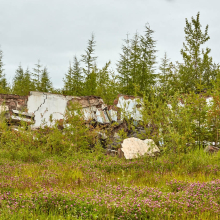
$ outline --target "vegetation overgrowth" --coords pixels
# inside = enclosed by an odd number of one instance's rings
[[[2,51],[0,51],[0,92],[12,92],[22,95],[27,95],[30,90],[61,93],[68,95],[100,95],[108,105],[113,101],[117,93],[121,92],[132,95],[140,95],[144,98],[140,106],[143,117],[138,125],[145,129],[145,138],[153,139],[160,148],[161,154],[156,157],[146,157],[130,160],[105,155],[104,147],[112,141],[108,138],[104,144],[100,142],[99,135],[103,130],[98,124],[88,123],[84,121],[79,107],[73,105],[66,114],[62,125],[51,120],[51,127],[43,126],[37,130],[31,130],[27,124],[22,123],[18,130],[9,128],[10,121],[6,121],[3,112],[0,118],[0,219],[179,219],[218,219],[220,214],[220,162],[220,153],[208,154],[204,152],[204,146],[211,145],[219,146],[220,114],[219,65],[212,62],[210,55],[210,49],[205,49],[201,46],[209,39],[207,26],[203,34],[198,13],[196,18],[192,18],[192,22],[186,21],[185,33],[186,40],[181,51],[184,62],[173,64],[165,57],[160,68],[160,74],[155,73],[156,54],[155,45],[156,41],[152,37],[153,31],[146,24],[146,33],[142,36],[136,34],[133,40],[127,39],[122,49],[121,58],[117,66],[118,75],[109,70],[110,61],[101,69],[97,69],[95,63],[96,59],[94,52],[95,41],[93,36],[81,61],[85,64],[84,68],[80,67],[79,59],[75,58],[66,75],[64,81],[65,87],[61,90],[57,90],[52,87],[46,68],[42,69],[40,63],[36,64],[32,74],[28,69],[25,73],[20,65],[17,71],[12,87],[7,84],[3,70]],[[128,115],[127,121],[129,129],[136,130],[135,125]],[[125,138],[127,134],[122,130],[118,132],[121,138]],[[111,129],[105,131],[107,136]]]
[[[139,124],[146,129],[146,138],[151,138],[160,146],[161,154],[156,157],[143,157],[131,160],[106,155],[98,137],[101,127],[85,123],[81,114],[80,108],[70,108],[66,115],[62,129],[59,128],[59,122],[53,123],[51,127],[43,127],[37,130],[31,130],[24,122],[16,131],[10,128],[2,115],[0,126],[1,134],[0,145],[0,219],[217,219],[220,213],[220,181],[219,177],[220,171],[220,152],[213,154],[204,153],[204,144],[215,142],[218,146],[218,136],[219,124],[216,117],[218,113],[218,96],[213,96],[212,105],[207,105],[205,99],[202,95],[193,93],[180,98],[183,104],[179,104],[179,93],[169,99],[169,105],[162,104],[160,96],[151,97],[151,101],[144,99],[143,112],[143,121]],[[136,129],[131,121],[127,120],[131,129]],[[122,130],[119,135],[126,136]]]

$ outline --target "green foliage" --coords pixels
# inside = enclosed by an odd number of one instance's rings
[[[152,86],[154,86],[155,82],[156,75],[155,72],[156,56],[155,54],[157,50],[155,49],[156,45],[156,41],[154,40],[152,36],[154,32],[150,27],[149,24],[146,24],[145,27],[145,35],[141,37],[141,73],[139,79],[140,90],[146,94],[149,94],[151,85]]]
[[[4,72],[3,66],[4,66],[2,59],[3,59],[3,53],[1,49],[0,50],[0,93],[8,93],[9,91],[9,87],[8,87]]]
[[[219,146],[219,134],[220,124],[218,119],[219,111],[219,93],[215,92],[210,95],[210,97],[206,94],[196,94],[192,92],[188,94],[182,94],[177,92],[173,96],[165,97],[157,95],[144,97],[144,105],[142,109],[143,121],[148,137],[153,139],[155,143],[160,144],[162,150],[167,151],[171,151],[174,153],[186,153],[190,151],[210,145],[214,142],[215,146]],[[213,101],[205,101],[209,98],[213,97]]]
[[[96,81],[97,85],[96,90],[94,94],[101,97],[104,101],[105,103],[109,105],[112,104],[117,95],[119,91],[117,80],[118,77],[113,71],[109,70],[109,67],[111,63],[110,60],[103,68],[98,70],[97,75]]]
[[[181,50],[181,54],[183,58],[184,62],[183,64],[179,64],[179,71],[180,77],[181,87],[185,93],[191,91],[201,91],[205,88],[208,89],[212,88],[212,82],[216,77],[216,71],[212,59],[209,55],[212,49],[207,48],[203,50],[202,45],[206,43],[210,38],[208,34],[208,24],[203,33],[201,29],[200,17],[200,13],[197,13],[196,19],[192,17],[190,22],[186,18],[186,27],[184,28],[185,34],[186,43],[183,43],[183,49]]]
[[[92,34],[91,38],[88,42],[88,45],[86,51],[85,49],[85,54],[81,55],[82,57],[82,61],[85,65],[85,68],[83,68],[84,76],[85,74],[84,91],[84,95],[91,95],[95,94],[93,93],[96,87],[96,75],[97,71],[95,62],[97,58],[98,57],[94,56],[95,48],[96,44],[94,36],[94,34]]]
[[[141,92],[147,94],[149,94],[151,87],[155,85],[156,81],[155,82],[156,76],[155,71],[156,57],[155,52],[156,54],[155,46],[156,42],[152,36],[154,32],[147,23],[146,28],[144,36],[139,36],[138,33],[135,34],[133,39],[131,40],[127,37],[125,43],[122,47],[122,52],[120,55],[120,59],[117,64],[117,70],[119,74],[120,92],[126,94],[131,95],[135,95],[135,87],[138,85]]]
[[[68,72],[65,76],[64,81],[64,94],[69,95],[79,96],[83,94],[83,81],[82,70],[80,66],[80,60],[79,62],[76,56],[75,56],[73,61],[73,65],[70,63],[69,67]]]
[[[42,92],[51,92],[52,90],[52,82],[50,80],[48,71],[46,67],[45,67],[42,72],[41,77],[40,75],[40,80],[39,91]]]
[[[179,77],[178,72],[177,66],[171,62],[170,63],[170,59],[167,58],[167,55],[166,52],[159,68],[160,71],[158,75],[158,90],[161,96],[166,97],[174,95],[174,93],[178,91],[180,87]]]
[[[13,77],[12,92],[15,94],[24,96],[29,94],[30,91],[34,91],[36,90],[42,92],[51,92],[53,91],[52,86],[52,84],[50,80],[48,71],[46,67],[43,69],[41,69],[41,66],[39,62],[36,64],[36,68],[34,68],[34,72],[32,75],[27,67],[27,69],[24,73],[24,71],[21,65],[21,63],[16,71],[14,78]],[[34,77],[34,78],[32,77],[33,75]]]
[[[129,41],[128,36],[127,34],[127,39],[123,41],[125,41],[125,45],[122,45],[122,54],[120,54],[120,59],[118,62],[117,66],[117,70],[119,74],[119,76],[120,92],[122,93],[130,95],[132,93],[131,88],[131,81],[133,81],[129,78],[131,78],[130,69],[130,39]]]
[[[21,65],[19,65],[18,69],[16,71],[14,78],[13,77],[12,92],[15,94],[25,96],[29,94],[29,92],[34,90],[35,88],[35,87],[31,79],[31,75],[28,68],[24,73],[24,71]]]
[[[33,68],[32,79],[35,86],[35,90],[38,91],[40,90],[40,83],[41,75],[43,71],[42,66],[40,63],[40,61],[39,59],[37,64],[35,64],[35,68]]]

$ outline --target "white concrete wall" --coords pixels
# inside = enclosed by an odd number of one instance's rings
[[[53,121],[63,119],[65,115],[66,110],[68,101],[72,99],[74,97],[72,96],[66,96],[55,94],[46,93],[38,92],[30,92],[30,97],[29,95],[27,105],[28,111],[29,113],[33,113],[35,116],[35,124],[31,126],[33,127],[31,128],[37,128],[41,126],[46,126],[44,125],[50,126],[54,124],[50,122],[50,117],[52,116]],[[84,117],[85,120],[89,120],[94,119],[99,122],[102,123],[109,123],[109,121],[107,117],[103,111],[101,110],[107,105],[103,105],[101,109],[97,109],[96,106],[92,106],[87,108],[82,109]]]
[[[125,99],[124,96],[120,96],[118,100],[117,108],[118,107],[122,109],[121,118],[122,120],[124,117],[125,116],[129,118],[134,118],[132,119],[139,121],[137,120],[142,120],[142,116],[141,111],[142,107],[138,108],[137,109],[137,105],[142,105],[142,100],[138,98],[132,99]]]
[[[53,120],[58,120],[63,119],[65,114],[67,103],[71,98],[72,97],[66,96],[66,97],[61,95],[55,94],[36,92],[30,92],[30,96],[29,96],[27,104],[29,114],[30,113],[34,113],[35,117],[35,124],[31,127],[35,128],[46,125],[51,127],[50,117],[51,115]]]

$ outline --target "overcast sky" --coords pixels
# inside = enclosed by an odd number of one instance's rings
[[[16,69],[20,63],[25,70],[28,66],[31,70],[39,59],[43,65],[47,66],[53,83],[57,89],[63,86],[63,78],[74,55],[81,56],[86,48],[92,32],[94,33],[96,42],[96,54],[98,67],[102,67],[108,60],[111,60],[113,70],[119,57],[123,40],[128,32],[131,38],[136,31],[143,35],[145,23],[149,23],[151,27],[155,32],[153,36],[157,43],[157,60],[159,63],[165,52],[172,61],[181,61],[180,48],[181,50],[184,39],[185,18],[195,17],[198,11],[201,13],[200,19],[203,29],[208,23],[209,27],[209,34],[211,38],[206,45],[212,49],[211,55],[216,63],[220,62],[220,30],[219,26],[220,16],[219,10],[220,6],[220,0],[0,0],[0,45],[4,55],[3,59],[5,72],[9,82],[11,82]]]

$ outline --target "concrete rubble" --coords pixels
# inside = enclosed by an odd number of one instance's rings
[[[101,126],[101,131],[96,133],[98,137],[102,142],[103,146],[107,149],[107,154],[116,155],[130,159],[147,154],[152,156],[160,150],[151,139],[145,139],[150,137],[148,128],[141,126],[142,117],[143,101],[142,97],[136,97],[128,95],[123,95],[119,94],[113,105],[110,106],[106,105],[101,97],[93,96],[67,96],[42,92],[30,92],[29,96],[23,96],[7,94],[0,94],[0,113],[4,114],[3,117],[5,117],[8,124],[11,128],[16,130],[17,127],[21,125],[31,126],[32,129],[37,129],[41,127],[48,126],[50,127],[54,125],[56,121],[59,121],[58,128],[62,129],[63,125],[62,124],[65,118],[65,114],[69,110],[77,111],[71,108],[73,107],[77,108],[80,107],[82,115],[85,121],[86,126],[90,127],[92,123]],[[220,149],[213,146],[206,146],[205,152],[216,152]],[[213,104],[213,98],[209,96],[205,97],[207,105],[209,106]],[[129,128],[127,121],[128,120],[133,123],[134,129]],[[180,100],[179,106],[184,106],[184,102]],[[168,104],[168,108],[172,109],[172,105]],[[121,135],[124,131],[125,136]],[[148,129],[148,133],[147,135],[146,129]],[[154,146],[151,149],[150,145]]]
[[[0,112],[6,112],[9,118],[16,121],[23,120],[32,123],[34,118],[34,123],[32,124],[32,128],[37,128],[45,126],[51,126],[54,124],[52,121],[60,120],[64,120],[65,113],[70,106],[76,104],[82,108],[82,113],[85,121],[89,121],[93,120],[99,123],[104,124],[109,124],[113,122],[122,122],[125,117],[129,118],[133,118],[135,120],[141,120],[141,99],[133,96],[122,95],[118,95],[118,99],[114,101],[114,105],[108,107],[101,98],[96,96],[67,96],[56,94],[47,93],[41,92],[30,92],[30,96],[20,96],[16,95],[0,94]]]
[[[114,105],[107,106],[101,98],[96,96],[66,96],[58,94],[54,94],[41,92],[30,92],[29,96],[24,96],[0,94],[0,113],[4,111],[4,115],[12,129],[17,130],[17,126],[21,125],[24,121],[26,125],[30,125],[32,129],[36,129],[47,126],[50,127],[54,125],[56,121],[63,122],[66,113],[69,109],[75,111],[74,107],[81,109],[81,112],[86,124],[88,125],[92,122],[98,123],[102,127],[102,131],[97,133],[97,135],[107,149],[109,154],[119,155],[123,155],[124,153],[121,147],[124,138],[119,135],[120,130],[121,131],[125,132],[127,137],[134,137],[141,138],[139,134],[146,138],[143,134],[145,134],[145,130],[142,128],[138,128],[134,131],[128,128],[125,118],[130,119],[137,122],[141,120],[142,99],[138,97],[123,95],[118,95],[118,98],[114,101]],[[111,131],[106,136],[106,129]],[[63,125],[58,124],[58,126],[61,130]],[[110,144],[106,145],[105,143],[109,142],[110,139]],[[124,147],[125,153],[126,156],[126,147]],[[141,154],[143,153],[139,148]]]
[[[23,122],[25,122],[28,124],[32,124],[34,123],[33,119],[34,115],[27,113],[27,106],[28,96],[22,96],[7,94],[0,94],[0,113],[4,112],[4,116],[6,119],[8,123],[8,125],[14,126],[18,126],[19,125]]]
[[[119,153],[120,154],[123,152],[124,157],[127,159],[132,159],[137,158],[137,157],[146,155],[150,156],[154,156],[161,151],[159,149],[156,145],[152,139],[141,140],[137,138],[132,137],[130,138],[124,139],[121,149]]]

